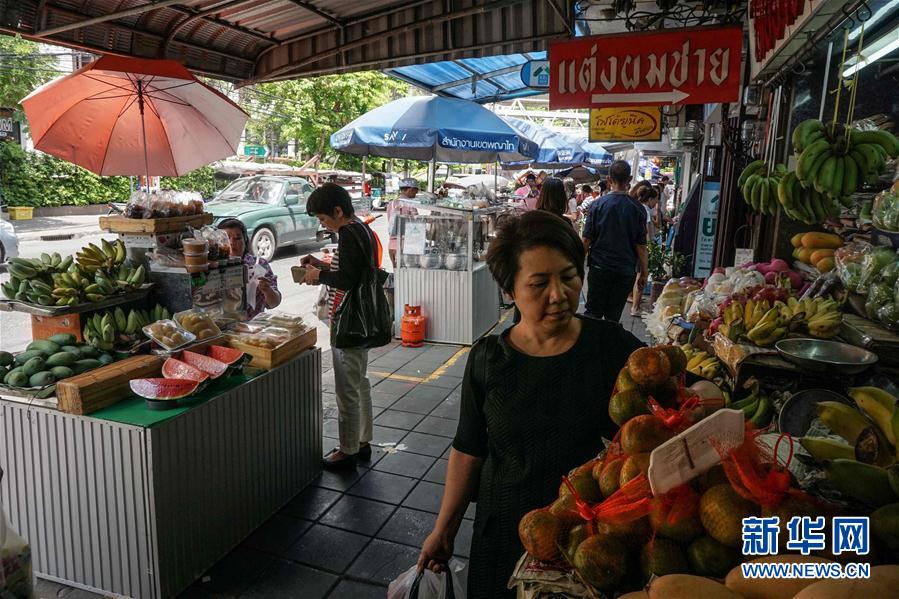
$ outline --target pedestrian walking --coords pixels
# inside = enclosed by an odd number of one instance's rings
[[[326,230],[338,233],[338,249],[339,263],[335,270],[333,261],[329,264],[312,256],[303,257],[301,264],[306,270],[304,282],[311,285],[325,284],[340,290],[331,310],[331,341],[338,417],[339,445],[324,456],[322,465],[327,469],[350,468],[355,466],[358,460],[366,460],[371,458],[372,417],[371,386],[367,376],[368,347],[337,347],[335,336],[337,318],[354,317],[340,312],[341,303],[347,301],[347,295],[361,285],[366,271],[379,264],[378,240],[368,226],[356,217],[350,196],[344,188],[332,183],[327,183],[309,195],[306,212],[317,217]]]
[[[586,315],[597,318],[618,321],[636,280],[642,288],[648,276],[646,210],[627,193],[631,177],[631,169],[627,162],[619,160],[611,165],[608,178],[610,192],[605,195],[602,202],[594,202],[588,213],[583,234],[583,243],[589,254],[588,292],[586,306]]]
[[[638,200],[646,212],[646,234],[647,244],[653,240],[656,233],[656,229],[654,223],[653,212],[658,201],[658,193],[656,189],[650,185],[648,181],[642,181],[631,190],[631,196]],[[638,277],[635,282],[632,294],[629,300],[632,304],[630,315],[633,317],[640,317],[642,308],[642,299],[644,294],[645,282],[641,285]]]

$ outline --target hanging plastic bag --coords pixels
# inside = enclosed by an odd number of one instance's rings
[[[33,580],[30,545],[12,529],[7,519],[2,504],[0,504],[0,596],[4,599],[29,599],[34,596]],[[2,470],[0,470],[0,479],[2,479]]]
[[[467,579],[465,570],[466,565],[456,560],[450,560],[447,571],[439,574],[426,569],[419,573],[414,565],[389,584],[387,599],[466,599],[467,595],[466,589]]]

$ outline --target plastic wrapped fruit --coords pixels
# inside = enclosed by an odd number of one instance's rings
[[[211,315],[203,310],[195,309],[178,313],[173,316],[181,327],[194,334],[198,340],[204,340],[221,335],[221,331],[214,321]]]
[[[892,302],[890,302],[885,304],[877,310],[877,319],[883,323],[893,327],[899,327],[899,304]]]
[[[872,211],[872,219],[875,226],[882,230],[895,232],[899,230],[899,194],[891,191],[884,191],[876,197]]]
[[[143,327],[143,332],[165,349],[171,351],[181,347],[196,340],[196,335],[184,330],[175,322],[171,320],[160,320]]]

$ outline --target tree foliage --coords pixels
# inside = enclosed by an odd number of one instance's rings
[[[357,117],[406,93],[407,85],[377,72],[360,72],[261,84],[241,91],[242,104],[249,109],[252,116],[247,128],[247,142],[265,145],[286,148],[288,141],[295,140],[299,150],[307,158],[317,154],[328,163],[336,156],[329,144],[330,135]],[[358,168],[360,158],[341,154],[339,164],[347,168]]]
[[[36,88],[56,76],[54,57],[39,53],[37,44],[20,38],[0,35],[0,107],[16,108],[16,119],[25,122],[18,102]]]

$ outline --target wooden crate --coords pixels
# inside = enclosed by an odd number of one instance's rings
[[[313,347],[317,341],[317,332],[316,328],[312,328],[301,335],[290,340],[278,347],[271,349],[245,344],[238,341],[235,335],[227,335],[227,345],[251,355],[253,359],[249,362],[249,366],[270,370],[279,366],[308,348]]]
[[[65,412],[78,415],[86,415],[113,404],[117,403],[131,395],[129,384],[130,379],[159,377],[165,359],[152,355],[139,355],[104,366],[59,382],[56,388],[59,410]]]
[[[99,216],[99,225],[102,230],[114,233],[133,234],[152,234],[173,233],[182,231],[188,226],[196,228],[213,223],[213,215],[209,213],[203,213],[198,215],[166,218],[148,219],[134,219],[121,216]]]
[[[31,319],[32,339],[45,339],[53,335],[61,333],[68,333],[74,335],[79,343],[83,340],[80,314],[75,313],[56,316],[31,315]]]

